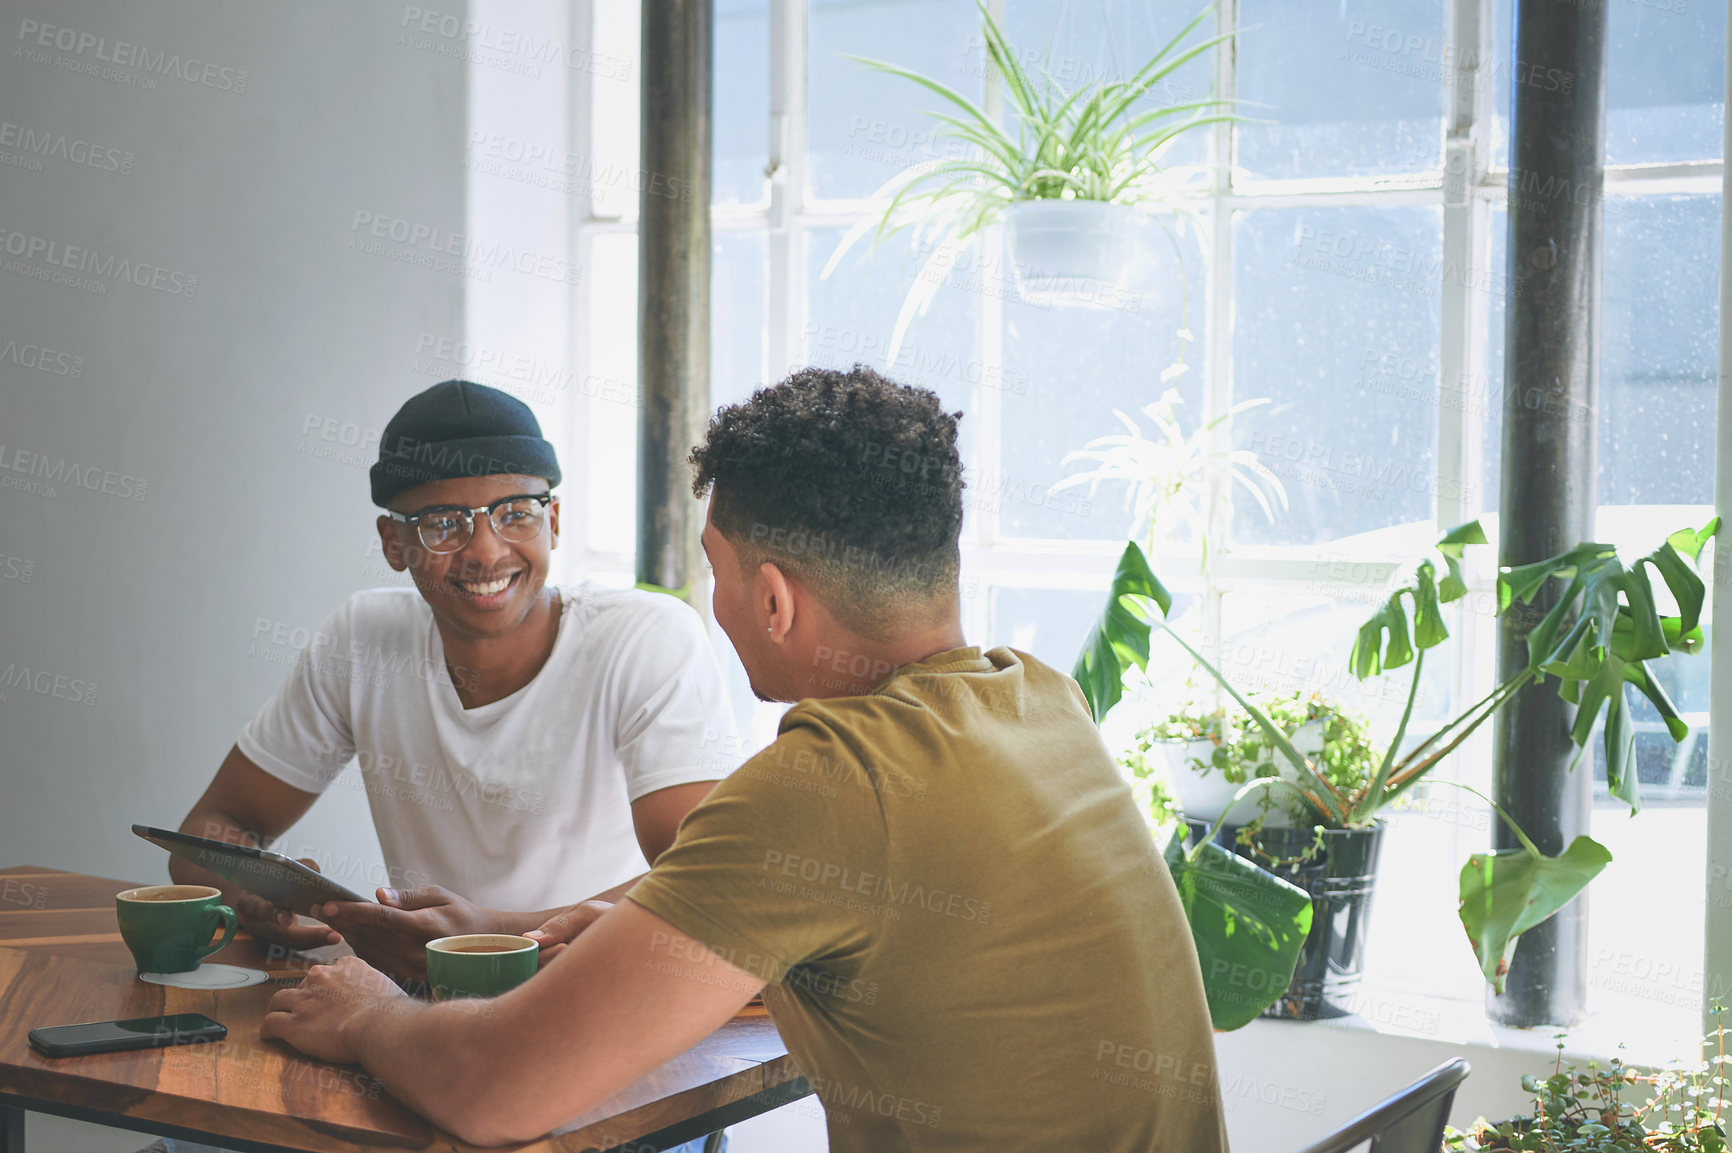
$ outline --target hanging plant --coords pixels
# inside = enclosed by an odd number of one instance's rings
[[[977,0],[988,61],[1001,81],[1011,124],[1007,128],[973,101],[938,80],[888,62],[849,56],[875,70],[915,83],[945,101],[945,110],[933,112],[935,138],[952,143],[959,155],[916,164],[886,182],[872,196],[878,211],[843,236],[821,275],[827,278],[859,239],[872,231],[877,244],[906,229],[925,261],[904,302],[887,349],[887,362],[893,363],[913,317],[924,314],[945,279],[979,232],[1024,210],[1061,203],[1076,206],[1082,218],[1055,225],[1050,214],[1032,216],[1021,233],[1023,250],[1042,245],[1042,232],[1066,231],[1113,268],[1108,280],[1041,267],[1037,256],[1020,264],[1018,279],[1076,279],[1079,303],[1093,295],[1106,304],[1138,251],[1140,231],[1152,205],[1166,210],[1157,216],[1175,245],[1185,226],[1181,192],[1204,167],[1165,167],[1163,157],[1181,135],[1208,125],[1242,119],[1225,110],[1233,101],[1211,98],[1150,105],[1146,98],[1175,71],[1235,35],[1230,32],[1186,43],[1215,9],[1207,6],[1130,78],[1066,89],[1043,63],[1032,77],[982,2]]]

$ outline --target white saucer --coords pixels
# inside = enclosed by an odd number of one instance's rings
[[[264,971],[216,963],[207,963],[192,971],[181,973],[155,973],[139,972],[139,978],[147,982],[165,986],[192,989],[228,989],[248,987],[268,980]]]

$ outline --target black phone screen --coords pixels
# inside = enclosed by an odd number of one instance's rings
[[[30,1030],[29,1039],[36,1048],[50,1055],[57,1056],[171,1046],[196,1042],[220,1040],[226,1037],[226,1027],[203,1014],[187,1013],[166,1016],[102,1022],[94,1022]]]

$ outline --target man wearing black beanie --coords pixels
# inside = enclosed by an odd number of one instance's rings
[[[329,904],[313,911],[323,924],[310,924],[176,857],[170,871],[177,881],[218,884],[251,932],[268,941],[303,949],[347,940],[363,958],[402,979],[421,976],[426,940],[466,932],[526,933],[575,901],[597,894],[597,912],[671,844],[680,821],[728,769],[733,729],[720,672],[697,613],[674,597],[647,592],[545,584],[559,529],[559,462],[529,408],[504,392],[465,381],[446,381],[412,397],[386,425],[370,477],[384,557],[394,570],[409,572],[416,586],[356,593],[320,628],[285,684],[248,726],[181,827],[186,833],[257,844],[281,836],[354,758],[358,761],[389,872],[377,905]]]

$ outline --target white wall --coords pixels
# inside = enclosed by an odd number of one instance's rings
[[[307,0],[291,5],[232,5],[210,0],[0,0],[0,151],[27,163],[0,163],[0,442],[0,656],[0,858],[133,879],[162,877],[166,855],[128,833],[131,822],[178,823],[248,718],[279,684],[307,635],[350,591],[383,582],[365,473],[383,423],[407,395],[437,379],[413,373],[415,344],[424,332],[463,334],[465,278],[405,262],[416,250],[386,243],[384,256],[358,251],[357,212],[461,232],[466,226],[465,128],[469,85],[464,63],[399,41],[402,6]],[[365,885],[382,873],[362,791],[338,786],[285,840]],[[107,291],[41,281],[17,270],[80,258],[66,246],[167,270],[151,288],[84,273]],[[27,150],[20,132],[49,137],[48,152],[83,156],[90,143],[118,173]],[[54,372],[26,367],[27,347],[55,350]],[[84,484],[30,475],[32,464],[62,477],[76,467]]]

